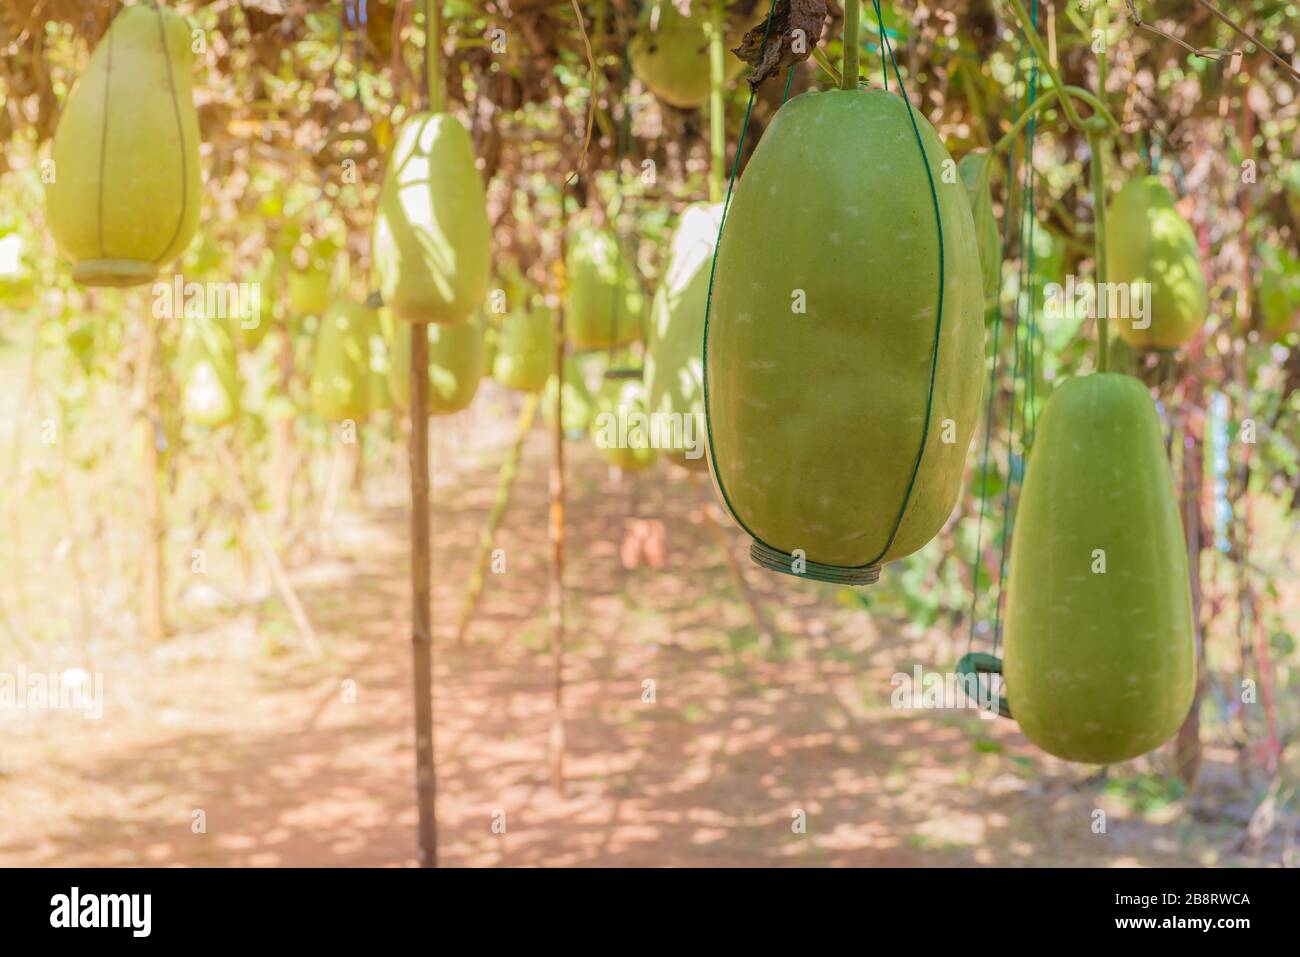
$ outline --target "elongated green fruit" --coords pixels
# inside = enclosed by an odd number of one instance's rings
[[[481,305],[488,287],[491,239],[484,188],[468,134],[456,118],[446,113],[416,113],[402,124],[385,176],[373,232],[373,258],[384,302],[403,321],[449,325],[464,321]]]
[[[471,321],[450,326],[431,325],[427,326],[430,382],[429,397],[429,415],[448,415],[462,410],[471,404],[482,376],[484,343],[481,322]],[[389,393],[395,405],[404,413],[410,409],[410,353],[412,324],[398,323],[394,331],[388,381]]]
[[[183,17],[164,7],[142,4],[122,10],[93,54],[88,71],[78,79],[64,107],[52,142],[53,179],[47,186],[47,218],[59,249],[74,263],[73,279],[90,286],[127,286],[151,281],[160,266],[176,258],[188,245],[198,224],[201,187],[199,168],[199,128],[191,90],[191,35]]]
[[[506,316],[498,336],[492,377],[504,387],[527,392],[539,391],[544,387],[555,365],[555,313],[546,307],[522,307]]]
[[[998,305],[1001,283],[1002,254],[998,224],[993,209],[991,188],[992,156],[987,150],[977,150],[966,155],[957,165],[958,174],[967,192],[974,220],[979,254],[986,309],[994,308]]]
[[[1107,281],[1113,283],[1150,283],[1149,317],[1128,316],[1112,317],[1111,326],[1135,349],[1170,350],[1190,340],[1201,327],[1208,313],[1207,295],[1195,234],[1175,208],[1173,197],[1154,175],[1128,181],[1110,202],[1107,211]]]
[[[211,428],[218,428],[235,420],[240,412],[240,394],[236,352],[229,325],[225,319],[188,318],[183,322],[179,355],[179,367],[182,412],[187,421]]]
[[[809,562],[855,567],[902,558],[928,542],[946,521],[959,492],[965,455],[975,428],[983,375],[983,292],[973,219],[964,189],[941,181],[947,152],[921,113],[912,113],[924,144],[942,221],[944,273],[942,326],[931,403],[929,399],[939,293],[939,242],[930,182],[905,101],[891,92],[840,90],[796,96],[782,107],[761,140],[735,192],[720,243],[706,338],[706,401],[714,481],[734,515],[754,537],[789,554],[800,549]],[[890,534],[906,501],[906,511],[891,545]]]
[[[693,453],[702,444],[704,423],[703,360],[704,322],[714,247],[722,214],[722,204],[695,204],[686,209],[673,239],[665,276],[656,292],[651,309],[645,368],[647,407],[652,414],[670,417],[672,444],[664,450],[666,456],[682,466],[707,469],[706,457]]]
[[[581,350],[602,349],[631,343],[640,336],[643,305],[641,282],[632,251],[620,242],[612,230],[580,226],[571,238],[566,259],[568,286],[565,321],[565,334],[576,348]]]
[[[330,421],[361,420],[370,411],[370,333],[375,320],[372,312],[361,305],[349,302],[337,302],[325,313],[318,332],[309,387],[313,407],[320,416]]]
[[[590,430],[593,442],[607,461],[625,471],[640,471],[654,464],[656,455],[650,421],[646,414],[641,383],[633,380],[606,380],[595,396],[594,409]]]
[[[567,355],[564,365],[562,415],[565,433],[570,438],[583,436],[590,426],[593,413],[592,398],[587,386],[583,370],[576,357]],[[552,372],[542,393],[542,405],[543,417],[548,429],[554,429],[556,391],[559,386],[557,376]]]
[[[706,4],[723,0],[696,0],[688,14],[683,14],[672,0],[655,0],[644,7],[634,36],[628,47],[633,73],[661,100],[681,109],[693,109],[701,106],[709,99],[710,77],[708,57],[709,23]],[[726,62],[726,80],[733,80],[744,69],[745,63],[732,55]],[[756,4],[753,11],[746,19],[751,24],[766,15],[767,4]],[[733,43],[740,41],[737,33],[730,38]]]
[[[1051,395],[1041,418],[1016,517],[1007,594],[1004,673],[1011,710],[1027,737],[1043,750],[1069,760],[1093,763],[1120,762],[1156,748],[1178,730],[1192,702],[1195,674],[1191,596],[1183,534],[1156,409],[1143,383],[1126,375],[1106,373],[1068,380]]]

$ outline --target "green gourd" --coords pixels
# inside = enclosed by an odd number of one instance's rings
[[[1262,266],[1258,300],[1265,336],[1272,341],[1279,340],[1297,328],[1296,318],[1300,313],[1300,259],[1282,248],[1265,247],[1262,251]]]
[[[253,351],[259,346],[273,326],[285,323],[285,304],[280,294],[280,281],[285,271],[284,261],[270,250],[266,250],[253,279],[257,286],[257,314],[246,319],[240,318],[236,320],[239,342],[246,350]]]
[[[1202,326],[1209,307],[1195,233],[1175,208],[1174,198],[1157,177],[1149,176],[1129,180],[1111,200],[1107,212],[1107,281],[1113,283],[1151,283],[1149,328],[1136,328],[1142,320],[1129,316],[1111,318],[1110,327],[1136,349],[1171,350],[1190,340]]]
[[[228,322],[223,319],[186,317],[182,323],[179,351],[179,373],[182,416],[191,423],[213,429],[223,426],[237,419],[240,409],[240,394],[236,351]]]
[[[321,316],[329,307],[331,278],[327,263],[312,263],[306,270],[288,269],[288,285],[290,309],[296,318],[310,315]]]
[[[562,403],[562,418],[566,435],[572,439],[587,433],[593,417],[593,400],[587,386],[583,370],[576,357],[570,356],[565,358]],[[553,430],[555,426],[555,405],[558,380],[553,371],[546,383],[542,396],[542,411],[547,427]]]
[[[1000,294],[1002,258],[1000,234],[992,203],[991,180],[993,166],[991,154],[985,150],[976,150],[966,155],[957,165],[957,170],[972,210],[980,261],[986,310],[997,308]]]
[[[625,471],[641,471],[653,465],[656,455],[644,402],[644,389],[639,381],[625,379],[605,380],[595,396],[590,431],[593,443],[608,462]]]
[[[674,235],[666,271],[651,306],[645,369],[647,407],[662,425],[671,441],[661,447],[670,460],[689,468],[707,469],[707,461],[703,455],[704,435],[703,349],[704,323],[714,248],[722,215],[722,204],[698,204],[688,206]]]
[[[1011,711],[1027,737],[1045,751],[1068,760],[1101,764],[1126,760],[1156,748],[1179,729],[1191,705],[1195,681],[1192,606],[1184,538],[1157,412],[1145,385],[1128,375],[1105,373],[1067,380],[1048,399],[1039,423],[1016,516],[1008,579],[1003,672]]]
[[[392,374],[392,356],[388,343],[377,324],[371,330],[369,341],[369,391],[368,398],[370,412],[389,411],[395,409],[396,405],[389,386]]]
[[[712,476],[731,512],[759,544],[819,564],[856,570],[847,580],[866,581],[873,565],[900,559],[925,545],[946,522],[960,490],[964,461],[977,419],[984,367],[983,288],[973,219],[964,189],[945,187],[940,176],[949,155],[925,117],[893,92],[861,90],[805,93],[788,101],[774,117],[736,187],[718,250],[711,307],[705,331],[706,403]],[[942,223],[944,276],[942,325],[930,399],[939,285],[939,247],[934,208],[936,193]],[[923,141],[934,190],[913,131],[914,120]]]
[[[199,128],[191,90],[191,31],[185,19],[166,7],[140,3],[121,10],[93,54],[88,71],[77,80],[64,106],[52,141],[53,178],[46,187],[47,218],[58,247],[73,263],[75,281],[89,286],[126,286],[150,282],[161,266],[176,258],[187,247],[198,225],[201,186],[199,168]]]
[[[313,407],[320,416],[330,421],[357,420],[364,418],[370,410],[370,336],[375,320],[372,312],[361,305],[350,302],[337,302],[327,310],[318,330],[309,387]]]
[[[506,388],[535,393],[543,388],[555,365],[555,318],[553,310],[539,306],[520,309],[506,316],[498,336],[492,377]]]
[[[636,32],[629,45],[630,64],[635,75],[661,100],[680,109],[693,109],[706,104],[710,91],[710,69],[708,55],[710,28],[707,4],[723,0],[693,0],[688,14],[683,14],[672,0],[653,0],[642,11]],[[732,55],[725,59],[725,79],[729,83],[745,68],[745,63]],[[766,6],[759,4],[747,18],[751,24],[766,15]],[[739,41],[739,36],[729,37],[732,44]]]
[[[30,267],[25,261],[23,254],[24,242],[21,233],[11,232],[0,238],[0,303],[16,311],[26,310],[36,303],[35,287]]]
[[[488,288],[491,239],[484,188],[468,133],[456,118],[446,113],[421,113],[412,114],[402,125],[388,163],[373,231],[373,259],[383,299],[400,320],[451,325],[467,320],[481,304]]]
[[[471,404],[482,376],[484,345],[482,326],[477,320],[449,326],[428,325],[430,390],[429,395],[429,415],[446,415],[461,411]],[[410,348],[413,323],[398,323],[394,332],[390,361],[389,391],[395,405],[405,413],[410,407]]]
[[[606,349],[631,343],[640,337],[643,300],[640,278],[632,251],[619,241],[612,230],[586,226],[577,229],[571,239],[566,258],[567,289],[565,324],[565,335],[578,350]]]

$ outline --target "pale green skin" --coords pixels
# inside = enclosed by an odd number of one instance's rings
[[[1111,328],[1134,348],[1153,350],[1171,350],[1193,338],[1207,316],[1208,301],[1196,238],[1191,226],[1176,212],[1173,197],[1155,176],[1130,179],[1112,199],[1107,210],[1107,280],[1111,282],[1151,282],[1150,328],[1135,329],[1131,318],[1111,319]]]
[[[979,252],[986,310],[998,306],[1001,284],[1001,242],[998,225],[993,209],[991,189],[992,157],[987,151],[978,150],[964,156],[958,164],[957,169],[970,203],[976,230],[977,246]]]
[[[373,233],[373,261],[383,299],[397,317],[407,321],[448,325],[466,321],[482,303],[488,287],[491,237],[484,188],[468,133],[455,117],[445,113],[416,113],[402,124],[386,171]]]
[[[553,310],[536,307],[517,311],[506,316],[498,335],[492,378],[507,388],[527,392],[535,392],[543,389],[555,366],[556,358],[555,319]]]
[[[700,203],[687,208],[673,237],[667,269],[652,303],[645,367],[647,407],[652,412],[684,416],[699,415],[698,428],[703,426],[703,335],[711,266],[723,205]],[[671,460],[688,468],[707,469],[706,459],[702,456],[692,459],[686,457],[687,448],[663,449]]]
[[[1007,591],[1004,674],[1011,711],[1027,737],[1042,749],[1066,760],[1109,764],[1148,752],[1175,734],[1189,711],[1195,684],[1194,638],[1189,577],[1182,527],[1156,409],[1141,381],[1112,372],[1068,380],[1052,394],[1041,417],[1016,516]],[[1105,574],[1093,573],[1096,549],[1104,550]]]
[[[637,431],[629,428],[626,435],[629,440],[640,439],[639,444],[630,440],[626,447],[616,443],[620,432],[618,421],[633,422],[632,416],[637,413],[644,413],[643,386],[634,380],[606,380],[595,395],[589,432],[601,455],[610,463],[625,471],[641,471],[653,465],[658,451],[650,445],[648,433],[644,430]],[[614,416],[613,422],[603,419],[606,414]]]
[[[226,320],[188,317],[183,321],[179,354],[179,378],[182,412],[186,420],[195,424],[215,429],[235,420],[240,412],[240,394],[235,345]]]
[[[330,276],[329,269],[322,265],[317,265],[307,271],[288,270],[288,284],[290,307],[295,316],[321,315],[329,308]]]
[[[641,314],[644,307],[640,279],[631,249],[624,248],[620,257],[619,242],[612,230],[589,227],[577,229],[571,238],[566,258],[567,292],[565,322],[565,336],[579,350],[604,349],[633,342],[640,336]]]
[[[852,567],[902,558],[929,542],[949,516],[960,489],[964,459],[977,420],[983,374],[983,294],[973,219],[963,186],[943,183],[941,173],[948,154],[923,116],[916,114],[938,196],[944,233],[946,274],[943,319],[929,436],[912,493],[906,493],[922,438],[934,342],[938,287],[938,242],[930,188],[904,101],[891,92],[839,90],[795,96],[779,110],[736,188],[721,240],[706,338],[707,405],[712,475],[733,513],[752,536],[788,553],[800,548],[808,561]],[[806,292],[807,314],[792,313],[792,292]],[[906,496],[907,509],[891,547],[885,548]],[[944,420],[951,420],[951,442],[943,442]]]
[[[64,105],[52,143],[55,179],[46,186],[48,224],[62,253],[74,262],[73,279],[90,286],[126,286],[152,281],[159,267],[182,253],[197,230],[200,204],[199,128],[191,90],[191,30],[185,19],[168,8],[139,6],[123,8],[93,54],[88,70],[79,78]]]
[[[309,387],[313,408],[323,418],[334,421],[363,419],[370,410],[370,334],[375,322],[374,314],[359,304],[340,302],[331,307],[322,318],[317,338]]]
[[[710,68],[708,56],[708,13],[705,4],[715,0],[697,0],[692,4],[690,16],[683,16],[670,0],[645,5],[636,32],[629,44],[629,59],[634,74],[661,100],[681,109],[692,109],[705,105],[710,93]],[[725,54],[724,80],[729,83],[745,68],[745,63],[733,55]],[[749,19],[753,22],[766,16],[767,5],[759,4]],[[741,40],[738,35],[729,38],[732,47]]]
[[[452,414],[468,407],[472,402],[483,374],[485,345],[482,325],[477,320],[449,326],[427,325],[430,386],[429,395],[429,412],[431,416]],[[413,324],[399,323],[394,330],[388,377],[388,392],[395,406],[405,413],[410,409],[410,353]]]

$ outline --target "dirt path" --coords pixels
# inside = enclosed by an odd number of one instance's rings
[[[890,675],[929,658],[820,586],[746,569],[788,637],[781,657],[759,649],[686,483],[659,470],[641,480],[640,508],[669,518],[669,568],[624,572],[616,552],[631,491],[616,487],[587,445],[573,445],[571,524],[568,794],[561,799],[548,785],[544,763],[551,694],[545,608],[545,449],[535,434],[502,538],[509,572],[493,577],[468,648],[446,647],[479,527],[492,497],[495,469],[486,461],[436,490],[436,696],[441,858],[447,865],[855,865],[1252,863],[1230,855],[1240,829],[1223,823],[1190,829],[1180,801],[1145,817],[1027,745],[1011,725],[957,713],[905,712],[889,707]],[[324,661],[266,654],[266,634],[284,626],[273,608],[235,609],[206,631],[183,633],[156,654],[122,650],[105,666],[105,719],[55,712],[7,715],[0,725],[0,865],[410,865],[414,862],[406,544],[399,475],[371,488],[392,505],[343,516],[338,533],[340,557],[297,569],[294,577],[329,649]],[[1107,834],[1091,831],[1097,808],[1108,811]],[[1228,778],[1226,767],[1211,763],[1210,781]],[[646,680],[654,681],[655,701],[642,700]]]

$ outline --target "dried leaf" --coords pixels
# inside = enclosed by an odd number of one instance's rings
[[[753,68],[749,80],[751,90],[755,90],[768,79],[797,62],[807,60],[820,39],[827,13],[826,0],[777,0],[770,18],[763,20],[746,33],[740,45],[731,51]]]

